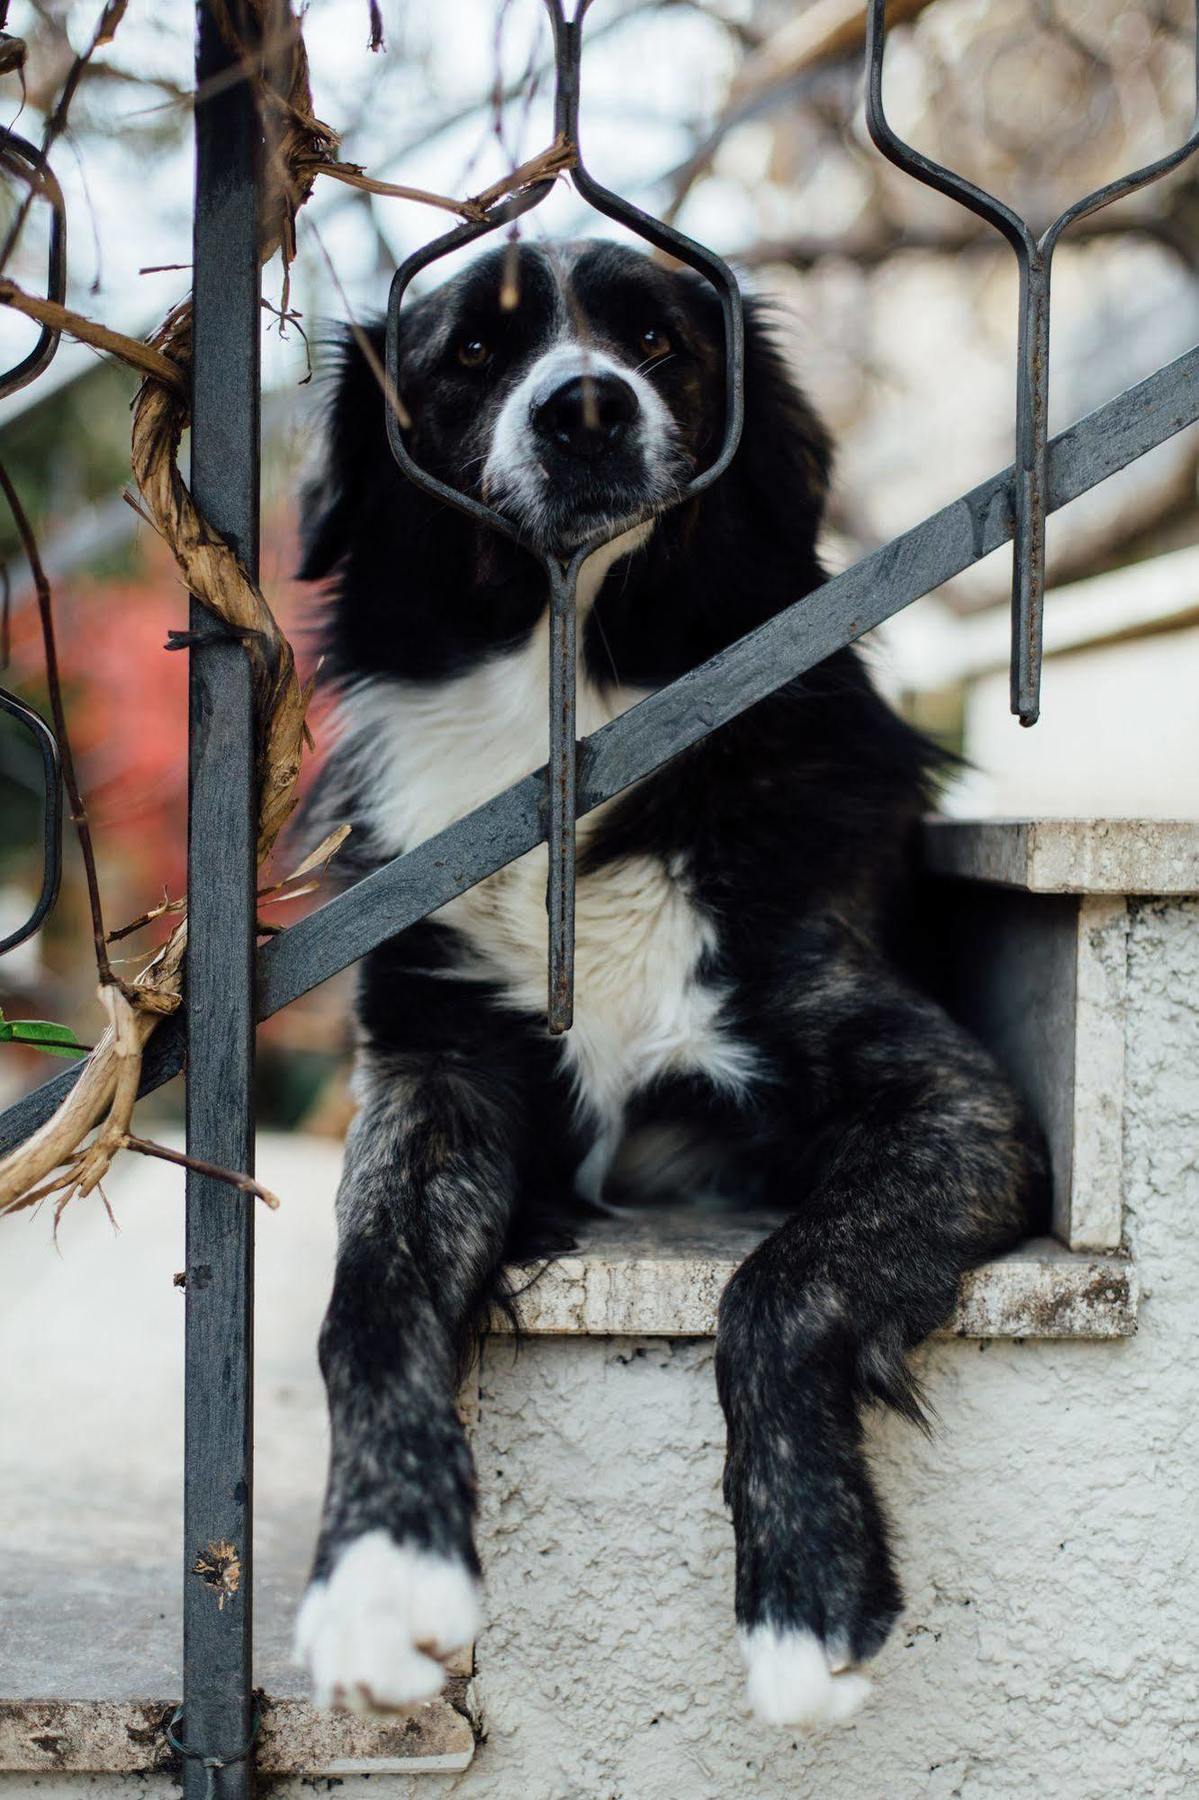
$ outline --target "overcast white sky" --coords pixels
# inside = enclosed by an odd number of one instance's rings
[[[382,0],[389,47],[382,56],[367,50],[367,0],[311,0],[305,23],[318,114],[344,133],[342,154],[375,174],[443,192],[475,192],[506,169],[505,157],[492,132],[489,108],[453,129],[430,133],[444,118],[490,92],[496,67],[497,17],[502,14],[501,53],[506,77],[521,72],[538,42],[548,54],[549,34],[540,0],[453,0],[453,4]],[[187,272],[140,275],[142,267],[190,261],[191,148],[189,123],[180,118],[176,148],[148,145],[138,131],[160,99],[154,89],[122,86],[104,103],[104,131],[92,128],[57,146],[53,161],[68,198],[70,287],[73,303],[128,330],[145,330],[187,287]],[[644,14],[606,30],[629,0],[594,0],[587,23],[596,40],[585,67],[583,137],[589,159],[600,177],[652,206],[656,195],[646,181],[686,155],[690,128],[711,115],[726,82],[734,52],[725,31],[687,6]],[[395,261],[451,222],[437,211],[394,200],[372,200],[376,237],[363,206],[339,185],[324,181],[308,205],[355,311],[378,309],[385,303],[387,271],[380,268],[380,237]],[[125,70],[160,74],[185,87],[191,80],[193,10],[189,0],[133,0],[112,46],[99,53]],[[717,182],[699,191],[684,223],[719,246],[734,243],[751,229],[744,189]],[[303,219],[295,301],[307,316],[341,309]],[[509,106],[506,127],[510,152],[519,160],[549,142],[551,89],[546,79],[531,109]],[[299,345],[290,353],[271,339],[265,371],[268,386],[294,378]],[[0,355],[8,363],[28,339],[25,325],[0,309]],[[570,229],[580,210],[565,190],[541,209],[546,226]],[[80,46],[90,33],[100,0],[82,0],[70,10],[71,39]],[[18,121],[15,93],[1,117],[37,138],[41,122],[30,112]],[[88,354],[63,345],[56,373],[61,380]],[[29,28],[31,6],[15,0],[8,29]],[[20,278],[31,285],[41,273],[31,249]],[[267,297],[278,295],[278,269],[266,277]],[[611,229],[597,219],[587,229]]]

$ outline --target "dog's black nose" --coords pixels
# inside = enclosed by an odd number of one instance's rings
[[[582,459],[595,458],[618,446],[639,411],[636,394],[629,383],[610,372],[572,377],[560,385],[533,411],[532,420],[536,434],[559,449]]]

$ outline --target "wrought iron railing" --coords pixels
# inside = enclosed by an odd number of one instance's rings
[[[1199,58],[1197,54],[1197,107],[1189,134],[1180,146],[1152,163],[1108,183],[1062,210],[1038,238],[1024,219],[1002,201],[906,144],[889,125],[882,98],[886,0],[868,0],[866,118],[871,138],[880,151],[905,172],[968,209],[1000,232],[1015,253],[1019,275],[1012,607],[1011,708],[1025,726],[1035,724],[1040,709],[1048,465],[1048,409],[1050,346],[1050,278],[1055,247],[1071,225],[1155,182],[1185,161],[1199,145]]]
[[[1198,347],[1047,442],[1049,268],[1055,244],[1070,223],[1163,175],[1199,145],[1199,129],[1174,153],[1069,207],[1038,240],[1011,209],[903,144],[888,127],[881,100],[885,0],[869,0],[867,118],[875,142],[895,163],[995,224],[1017,253],[1021,278],[1016,461],[587,738],[575,742],[575,581],[593,538],[564,563],[541,553],[552,619],[549,762],[431,839],[379,869],[255,951],[254,729],[248,663],[238,644],[216,635],[193,602],[191,665],[188,973],[185,1014],[165,1020],[150,1040],[141,1073],[144,1093],[186,1067],[188,1150],[210,1164],[251,1172],[253,1026],[540,843],[549,843],[549,1030],[568,1029],[572,1007],[574,822],[784,685],[1013,538],[1013,709],[1029,724],[1038,712],[1045,517],[1199,419]],[[189,1800],[200,1800],[212,1779],[224,1800],[249,1794],[252,1705],[252,1199],[188,1170],[183,1710],[174,1723]],[[249,83],[221,80],[235,60],[212,0],[199,0],[192,482],[199,506],[254,571],[258,545],[259,119]],[[729,407],[721,452],[686,491],[693,494],[716,479],[735,452],[742,416],[742,319],[735,277],[719,257],[600,185],[585,168],[578,133],[584,3],[569,17],[561,0],[546,0],[555,36],[556,128],[571,151],[571,180],[585,202],[708,278],[722,302]],[[389,308],[389,361],[395,378],[395,324],[411,278],[441,257],[502,227],[546,197],[543,182],[429,244],[396,271]],[[71,1067],[0,1117],[0,1154],[21,1142],[49,1116],[78,1078]],[[408,478],[494,529],[517,537],[512,523],[475,499],[446,488],[413,463],[394,417],[388,414],[391,448]],[[241,1566],[236,1600],[218,1607],[201,1565],[204,1545],[232,1545]],[[51,282],[62,282],[61,238],[51,256]],[[8,139],[0,167],[29,151]]]

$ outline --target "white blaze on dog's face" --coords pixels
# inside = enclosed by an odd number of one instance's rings
[[[504,398],[496,414],[482,480],[483,494],[498,508],[518,519],[537,541],[570,544],[600,525],[608,525],[670,497],[675,488],[677,430],[668,408],[646,374],[596,346],[570,339],[569,328],[565,340],[540,353]]]
[[[412,422],[406,438],[416,461],[456,489],[482,498],[510,518],[540,547],[561,551],[668,502],[717,451],[721,421],[710,405],[723,353],[718,309],[694,278],[661,269],[642,255],[608,244],[589,244],[573,251],[495,251],[410,309],[401,328],[399,388]]]

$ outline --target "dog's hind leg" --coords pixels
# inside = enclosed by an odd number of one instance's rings
[[[816,1099],[815,1146],[793,1128],[794,1144],[778,1186],[796,1213],[738,1269],[722,1298],[716,1371],[728,1432],[725,1490],[736,1533],[736,1609],[752,1704],[772,1723],[814,1725],[849,1716],[869,1688],[857,1666],[883,1644],[902,1603],[885,1518],[865,1461],[859,1413],[864,1402],[878,1398],[920,1422],[920,1398],[904,1355],[949,1316],[961,1272],[1016,1240],[1027,1228],[1047,1186],[1039,1138],[989,1059],[934,1006],[855,953],[811,970],[785,1003],[795,1051],[792,1073]]]
[[[339,1238],[334,1285],[319,1344],[332,1427],[329,1478],[312,1580],[297,1623],[297,1652],[309,1667],[318,1701],[358,1709],[401,1707],[431,1697],[443,1683],[442,1657],[472,1640],[480,1622],[479,1567],[473,1542],[474,1474],[455,1403],[460,1364],[502,1253],[516,1192],[515,1139],[524,1112],[519,1090],[494,1067],[440,1051],[392,1055],[370,1051],[359,1070],[363,1106],[351,1130],[337,1205]]]

